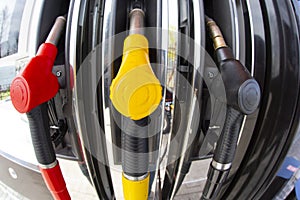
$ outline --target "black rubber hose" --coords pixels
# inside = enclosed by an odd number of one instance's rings
[[[127,175],[134,177],[139,177],[148,173],[149,164],[148,145],[148,117],[141,120],[135,121],[128,118],[122,117],[122,129],[123,127],[122,136],[122,162],[123,172]]]
[[[44,103],[34,108],[29,112],[27,114],[31,135],[33,145],[36,156],[37,159],[39,163],[43,165],[47,165],[51,164],[56,161],[56,157],[53,146],[52,145],[50,134],[49,119],[47,111],[47,103]]]
[[[230,163],[232,162],[234,157],[240,130],[242,123],[243,118],[243,114],[240,112],[229,106],[227,106],[226,119],[225,123],[223,128],[215,150],[213,159],[219,163],[225,164]]]

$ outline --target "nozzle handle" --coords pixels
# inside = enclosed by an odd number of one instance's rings
[[[57,44],[65,25],[66,20],[64,16],[59,16],[56,20],[46,40],[46,42],[41,45],[38,50],[36,56],[31,59],[24,69],[21,74],[16,77],[12,82],[11,87],[11,96],[12,102],[17,111],[24,113],[28,112],[35,107],[49,100],[55,96],[59,89],[59,85],[57,77],[52,73],[52,70],[57,53],[56,43]]]
[[[32,141],[36,157],[39,164],[40,168],[44,181],[52,195],[55,200],[69,200],[71,199],[69,194],[60,168],[58,163],[52,143],[50,135],[49,123],[49,119],[47,109],[47,105],[48,104],[44,103],[38,106],[37,106],[27,113],[30,129]]]
[[[219,139],[218,140],[216,148],[214,152],[213,160],[218,163],[223,164],[227,164],[232,162],[234,158],[237,145],[238,138],[244,115],[239,111],[238,111],[233,108],[228,106],[227,109],[225,122]]]
[[[19,75],[12,81],[11,88],[11,99],[14,106],[19,113],[24,113],[28,112],[35,107],[49,100],[55,96],[59,89],[59,85],[57,77],[52,73],[53,66],[56,56],[57,52],[57,48],[52,44],[48,43],[43,43],[40,47],[36,56],[30,60],[20,75]]]
[[[258,107],[260,102],[261,96],[260,88],[258,82],[252,77],[247,68],[242,65],[238,60],[234,59],[231,49],[228,47],[223,47],[216,50],[216,52],[219,64],[218,66],[225,86],[227,104],[232,107],[246,115],[252,114]]]
[[[48,114],[47,111],[47,104],[44,103],[36,107],[29,112],[27,114],[31,135],[32,142],[37,160],[40,164],[44,165],[48,165],[54,162],[56,159],[55,153],[52,144],[50,135],[49,120]]]

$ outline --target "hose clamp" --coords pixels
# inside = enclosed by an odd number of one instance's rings
[[[131,181],[140,181],[146,179],[149,174],[150,173],[147,173],[141,176],[137,177],[131,176],[124,173],[123,172],[123,176],[127,179]]]
[[[46,165],[42,164],[39,163],[39,167],[43,169],[49,169],[54,168],[57,164],[58,163],[56,159],[53,163],[47,164]]]
[[[212,160],[211,165],[213,167],[218,170],[223,171],[229,170],[230,169],[232,164],[230,163],[225,163],[227,164],[220,163],[214,160]]]

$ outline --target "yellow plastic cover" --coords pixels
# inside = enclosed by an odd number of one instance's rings
[[[162,88],[159,81],[154,74],[150,65],[148,53],[148,42],[145,36],[138,34],[128,35],[124,42],[124,45],[122,61],[118,74],[112,82],[110,89],[110,98],[114,106],[121,114],[134,120],[138,120],[150,115],[158,107],[162,97]]]

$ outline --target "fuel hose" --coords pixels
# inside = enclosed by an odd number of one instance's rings
[[[122,137],[122,166],[125,176],[138,177],[142,177],[148,175],[148,164],[149,160],[148,151],[148,127],[147,129],[148,121],[148,117],[143,119],[134,121],[128,118],[122,117],[122,130],[123,128]]]
[[[132,120],[128,118],[123,118],[122,121],[123,126],[122,127],[122,164],[123,174],[122,179],[124,196],[126,200],[148,199],[148,193],[150,173],[149,172],[148,139],[148,132],[147,128],[148,122],[148,117],[140,120]]]

